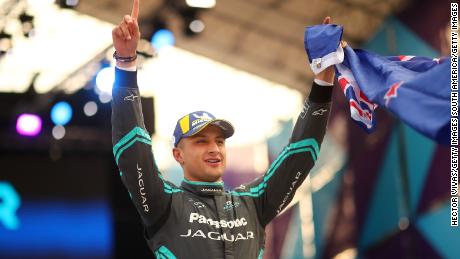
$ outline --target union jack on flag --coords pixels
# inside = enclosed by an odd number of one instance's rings
[[[361,90],[354,77],[350,69],[343,65],[340,64],[336,65],[337,73],[337,80],[344,94],[349,101],[350,111],[351,116],[359,125],[363,127],[366,131],[371,132],[375,127],[374,110],[379,106],[376,104],[371,102]]]

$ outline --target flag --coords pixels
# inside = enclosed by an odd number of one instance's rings
[[[337,81],[349,103],[351,117],[368,132],[372,132],[376,128],[375,109],[381,107],[391,112],[396,116],[422,134],[438,142],[446,145],[450,143],[450,58],[436,59],[412,56],[381,56],[362,49],[353,49],[348,46],[341,51],[339,35],[341,39],[343,28],[329,25],[308,26],[305,32],[305,48],[308,54],[315,58],[315,63],[310,59],[311,66],[315,68],[314,73],[321,71],[331,64],[335,65]],[[315,51],[323,43],[329,47],[326,54]],[[340,49],[334,50],[334,46],[339,46]],[[335,59],[331,61],[331,56]]]

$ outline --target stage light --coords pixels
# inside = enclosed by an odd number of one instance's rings
[[[72,107],[66,102],[62,101],[57,103],[52,107],[51,112],[51,119],[54,124],[59,125],[65,125],[71,120],[73,111],[72,112]]]
[[[114,71],[114,67],[105,67],[99,71],[96,77],[96,89],[99,95],[100,94],[105,93],[109,95],[111,95],[113,83],[114,83],[115,76]]]
[[[22,25],[22,30],[25,37],[29,37],[33,36],[34,32],[34,17],[24,12],[19,15],[19,19]]]
[[[154,33],[151,39],[151,43],[156,50],[159,51],[164,47],[173,46],[175,42],[175,38],[173,33],[170,30],[166,29],[160,29]]]
[[[42,122],[41,118],[37,115],[33,114],[21,114],[18,118],[16,124],[16,128],[17,132],[21,135],[28,136],[34,136],[38,135],[41,131],[42,127]]]
[[[97,104],[93,101],[90,101],[85,104],[83,110],[84,108],[84,114],[89,117],[90,117],[96,114],[98,109],[98,108]]]
[[[65,128],[61,125],[57,125],[53,127],[52,132],[53,137],[58,140],[62,139],[65,135]]]
[[[166,47],[173,46],[175,43],[175,37],[171,29],[169,29],[167,16],[161,13],[162,12],[152,13],[152,18],[148,19],[149,20],[144,20],[141,26],[143,38],[151,42],[149,44],[153,47],[153,51],[157,53],[162,49]]]
[[[202,32],[204,30],[205,26],[204,22],[198,18],[199,16],[200,10],[196,8],[186,8],[181,11],[180,14],[182,16],[183,22],[183,26],[184,34],[187,36],[195,36]]]
[[[190,7],[197,8],[211,8],[215,7],[216,3],[216,0],[186,0],[186,4]]]
[[[74,8],[79,4],[79,0],[57,0],[56,3],[62,8]]]
[[[110,94],[102,92],[102,93],[99,94],[99,101],[102,103],[106,103],[110,102],[112,98]]]
[[[205,27],[204,23],[200,20],[196,19],[189,23],[189,28],[192,32],[197,33],[201,33],[203,31]]]

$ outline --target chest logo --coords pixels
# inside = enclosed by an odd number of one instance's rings
[[[238,202],[227,201],[223,208],[225,211],[232,210],[234,208],[235,208],[239,207],[240,203]]]
[[[203,203],[199,201],[196,201],[190,198],[187,200],[191,203],[192,203],[193,206],[198,209],[206,208],[206,205]]]

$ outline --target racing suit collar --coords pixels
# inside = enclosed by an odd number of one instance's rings
[[[224,192],[224,186],[223,182],[205,182],[191,181],[184,178],[184,179],[181,185],[182,188],[196,194],[200,195],[209,196],[218,195],[222,195]]]

